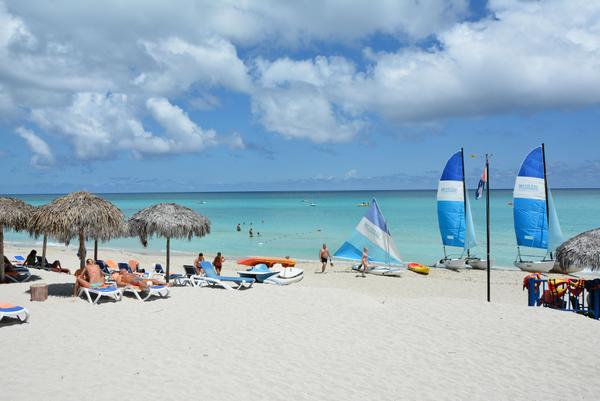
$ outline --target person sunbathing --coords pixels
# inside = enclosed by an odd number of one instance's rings
[[[102,287],[106,285],[105,277],[100,268],[92,259],[87,259],[85,267],[78,270],[74,274],[76,279],[75,284],[73,296],[77,296],[77,293],[80,287],[91,288],[97,288]]]
[[[121,287],[129,285],[138,287],[142,290],[147,290],[151,285],[162,286],[167,284],[159,280],[147,278],[143,278],[133,273],[129,273],[126,269],[120,269],[119,273],[112,273],[111,278]]]
[[[56,272],[70,274],[70,270],[62,267],[59,260],[55,260],[50,266],[50,270],[54,272]]]

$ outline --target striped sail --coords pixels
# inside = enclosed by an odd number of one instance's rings
[[[367,247],[369,256],[369,261],[376,263],[380,263],[390,265],[403,265],[401,258],[388,228],[384,217],[378,205],[377,201],[373,199],[368,211],[360,221],[348,240],[335,252],[334,256],[342,259],[355,260],[361,260],[363,247]]]
[[[439,183],[437,195],[437,207],[439,228],[443,244],[447,246],[461,247],[467,250],[474,248],[476,243],[473,220],[468,199],[465,199],[464,192],[464,185],[463,158],[462,152],[458,151],[449,159],[444,169]]]
[[[548,199],[546,199],[546,186],[544,172],[544,160],[541,146],[532,150],[526,157],[522,164],[516,180],[513,195],[513,208],[515,232],[518,246],[545,249],[552,251],[564,241],[551,193],[548,190]]]

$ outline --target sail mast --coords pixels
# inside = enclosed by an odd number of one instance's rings
[[[465,179],[465,174],[464,153],[464,148],[461,147],[461,153],[462,173],[463,195],[464,214],[465,222],[465,230],[466,228],[466,224],[467,202],[467,195]],[[470,256],[470,249],[467,248],[467,256]]]
[[[549,209],[548,194],[547,173],[546,166],[545,149],[545,145],[543,142],[541,146],[542,150],[542,159],[543,163],[544,181],[545,198],[546,206],[546,216],[548,231],[549,229],[549,225],[550,221],[549,216]],[[550,252],[550,257],[552,260],[552,252]]]

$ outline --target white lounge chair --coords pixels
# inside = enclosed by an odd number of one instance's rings
[[[153,296],[157,296],[163,298],[168,297],[170,292],[168,287],[164,285],[154,285],[145,290],[141,290],[140,288],[135,286],[128,285],[120,288],[122,293],[130,293],[134,295],[137,299],[141,301],[145,301]],[[144,295],[142,298],[142,294]]]
[[[196,286],[196,283],[186,275],[178,273],[170,273],[169,280],[172,280],[175,285],[180,286]],[[161,264],[156,264],[154,274],[160,276],[164,280],[166,280],[166,274]]]
[[[5,317],[12,317],[16,318],[21,322],[26,322],[29,317],[29,311],[25,308],[21,306],[12,305],[8,304],[0,304],[0,321]]]
[[[200,263],[206,275],[199,278],[208,284],[208,285],[213,286],[217,285],[227,290],[233,290],[234,288],[229,283],[234,283],[236,289],[248,288],[252,287],[253,283],[255,282],[255,278],[239,277],[219,276],[211,262],[205,261]]]
[[[116,301],[120,301],[122,297],[122,292],[114,285],[106,285],[108,286],[98,287],[92,288],[80,287],[78,296],[85,294],[89,303],[97,304],[98,300],[103,296],[114,299]],[[96,298],[92,300],[92,295],[96,295]]]

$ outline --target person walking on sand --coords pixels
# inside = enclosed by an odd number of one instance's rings
[[[204,271],[201,266],[201,263],[205,260],[203,254],[204,253],[199,253],[197,258],[194,260],[193,264],[195,268],[198,275],[204,275]]]
[[[323,244],[319,254],[322,265],[322,268],[321,273],[325,273],[325,269],[328,261],[329,260],[331,266],[333,266],[333,264],[331,260],[331,255],[328,249],[326,244]]]
[[[361,268],[362,277],[366,277],[364,273],[368,273],[368,251],[367,247],[364,247],[361,259],[361,264],[362,270]]]
[[[219,251],[213,261],[213,265],[218,275],[222,274],[221,273],[222,265],[225,260],[225,259]]]

